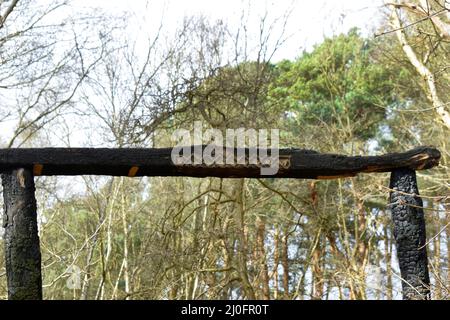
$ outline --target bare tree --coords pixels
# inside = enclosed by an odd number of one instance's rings
[[[441,45],[442,40],[447,40],[450,38],[450,24],[439,17],[444,13],[448,13],[450,9],[446,7],[446,3],[441,4],[436,1],[435,6],[439,7],[436,11],[428,0],[421,0],[419,4],[401,1],[397,3],[385,2],[391,9],[391,23],[394,30],[405,54],[418,73],[424,80],[427,86],[427,95],[432,104],[444,125],[450,129],[450,113],[448,110],[448,103],[442,100],[438,91],[435,73],[427,65],[431,54],[435,51],[437,46]],[[442,39],[437,39],[425,55],[423,59],[421,59],[410,43],[407,36],[407,28],[424,21],[431,21],[437,36]],[[401,22],[398,10],[404,8],[413,13],[411,17],[418,16],[422,18],[405,25]]]
[[[0,28],[0,121],[12,129],[12,134],[3,143],[8,147],[20,147],[29,141],[37,131],[52,123],[63,114],[69,112],[76,99],[78,91],[82,83],[93,68],[104,56],[105,43],[110,40],[109,35],[113,25],[112,20],[104,16],[80,12],[68,13],[69,0],[44,2],[32,0],[19,0],[15,1],[1,1],[0,10],[5,7],[2,13]],[[100,32],[85,32],[88,29]]]

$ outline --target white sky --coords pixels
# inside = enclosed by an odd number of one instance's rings
[[[310,49],[313,44],[320,43],[325,36],[348,31],[351,27],[358,26],[364,34],[369,34],[381,16],[382,0],[255,0],[230,0],[226,1],[210,0],[155,0],[151,1],[147,0],[77,0],[70,2],[70,7],[65,9],[68,16],[74,16],[78,10],[87,10],[100,13],[99,9],[115,15],[121,15],[128,11],[131,17],[124,26],[131,39],[139,39],[156,33],[158,26],[162,23],[167,34],[173,34],[185,16],[203,15],[213,20],[220,19],[233,29],[239,26],[243,10],[249,13],[246,25],[250,34],[257,35],[260,17],[267,11],[270,19],[283,16],[290,7],[292,10],[285,34],[291,36],[272,59],[272,63],[284,59],[295,59],[303,49]],[[83,133],[83,129],[74,128],[71,137],[71,145],[76,146],[82,146],[86,144],[86,137]],[[58,146],[61,142],[54,141]],[[60,12],[57,17],[62,18]],[[278,34],[276,29],[273,34]]]
[[[191,0],[187,1],[177,0],[131,0],[127,1],[111,0],[77,0],[76,5],[81,7],[94,8],[102,8],[109,12],[118,13],[125,11],[129,11],[136,17],[136,21],[141,21],[141,31],[154,29],[162,19],[166,30],[176,29],[177,24],[181,22],[184,16],[198,15],[200,14],[215,19],[223,19],[230,27],[235,27],[239,24],[242,10],[250,8],[249,28],[258,28],[258,18],[267,10],[271,17],[280,17],[289,8],[293,8],[289,21],[286,34],[292,35],[281,50],[276,54],[274,61],[286,58],[296,58],[302,49],[309,49],[312,45],[321,41],[324,36],[329,36],[335,33],[345,32],[353,26],[359,27],[366,33],[375,26],[381,12],[382,0],[245,0],[220,0]]]
[[[249,13],[246,24],[250,35],[257,35],[260,19],[267,10],[269,21],[282,16],[290,9],[292,9],[285,34],[290,36],[288,41],[277,51],[271,62],[275,62],[284,59],[294,59],[301,54],[303,49],[311,49],[312,45],[321,42],[324,37],[347,31],[354,26],[359,27],[364,34],[369,34],[381,16],[382,0],[246,0],[230,0],[226,1],[210,0],[190,0],[186,1],[178,0],[131,0],[127,1],[111,0],[77,0],[70,3],[73,8],[68,11],[86,10],[97,12],[101,9],[109,13],[121,16],[125,11],[131,15],[124,27],[132,40],[150,38],[156,33],[161,22],[167,35],[173,34],[185,17],[195,15],[202,15],[214,20],[222,19],[232,30],[237,29],[240,24],[243,10]],[[72,128],[71,137],[71,145],[76,146],[90,145],[95,141],[101,141],[101,139],[86,140],[86,136],[94,137],[95,132],[86,135],[84,128]],[[146,52],[146,41],[138,41],[142,46],[143,52]],[[276,38],[279,33],[280,29],[272,31]]]

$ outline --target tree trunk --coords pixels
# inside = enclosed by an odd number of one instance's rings
[[[400,18],[394,5],[392,8],[392,26],[396,29],[396,34],[400,43],[405,54],[420,76],[422,76],[426,82],[428,87],[427,95],[438,115],[440,119],[446,127],[450,129],[450,113],[445,109],[446,104],[442,101],[438,94],[436,82],[434,74],[420,61],[413,49],[409,44],[404,31],[405,27],[401,25]]]
[[[5,229],[4,242],[5,240],[5,259],[8,290],[8,298],[11,300],[42,300],[41,256],[37,222],[37,209],[36,205],[34,177],[31,170],[20,168],[2,174],[2,179],[4,198],[4,219],[3,226]]]
[[[425,224],[422,199],[419,196],[415,171],[407,168],[394,170],[391,175],[390,186],[392,190],[390,194],[390,204],[394,226],[394,236],[397,246],[397,253],[401,272],[403,293],[403,299],[409,300],[426,299],[430,299],[430,291],[429,287],[430,283],[427,262],[426,239]]]
[[[125,207],[125,197],[122,193],[122,215],[123,237],[123,263],[124,269],[123,267],[124,276],[126,300],[130,299],[129,298],[130,289],[129,268],[128,259],[129,261],[128,248],[128,228],[127,215]]]
[[[446,209],[447,226],[446,229],[447,255],[447,283],[450,284],[450,224],[450,207],[449,205],[445,206],[444,204],[444,206]]]
[[[324,281],[323,276],[322,259],[323,255],[320,234],[319,238],[315,247],[313,251],[312,257],[312,261],[313,279],[314,279],[313,286],[313,290],[312,299],[320,300],[323,298],[324,290]]]
[[[256,244],[257,250],[256,248],[257,255],[255,261],[258,261],[261,268],[260,270],[261,278],[260,276],[262,287],[262,300],[270,300],[270,294],[269,279],[267,262],[265,248],[265,242],[264,244],[265,236],[265,218],[258,215],[256,223],[257,227]]]
[[[392,275],[392,262],[391,258],[392,248],[392,242],[390,238],[388,237],[390,236],[388,232],[388,226],[386,226],[384,230],[384,249],[385,253],[386,275],[386,300],[392,300],[393,298]]]
[[[286,228],[282,237],[281,260],[282,265],[283,269],[283,283],[284,299],[289,299],[290,295],[289,290],[289,270],[288,249],[288,232],[287,228]]]
[[[434,299],[438,300],[442,300],[442,285],[441,272],[440,274],[441,268],[440,258],[441,256],[441,238],[439,233],[441,228],[439,212],[435,215],[435,231],[437,235],[434,239],[433,243],[434,253],[434,284],[435,288],[434,293]],[[434,210],[434,205],[432,202],[431,206]]]
[[[279,277],[278,269],[279,263],[279,249],[280,251],[279,244],[279,228],[277,227],[275,228],[274,241],[274,266],[273,273],[274,293],[274,299],[277,300],[279,295],[279,283],[278,285]]]
[[[361,199],[357,199],[357,216],[354,221],[357,223],[355,236],[356,240],[356,259],[359,277],[355,292],[357,300],[366,300],[366,267],[368,260],[369,249],[369,245],[366,234],[367,223],[366,214],[363,201]]]
[[[254,290],[249,279],[247,263],[247,259],[248,249],[245,228],[244,221],[244,217],[245,213],[243,200],[244,184],[244,179],[237,179],[235,186],[235,200],[234,217],[237,229],[238,239],[238,245],[236,254],[238,263],[239,273],[243,287],[244,294],[247,299],[252,300],[256,299]]]

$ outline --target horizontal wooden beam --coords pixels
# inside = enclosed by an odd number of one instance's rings
[[[172,148],[151,149],[135,148],[110,149],[106,148],[21,148],[19,149],[0,149],[0,172],[5,172],[18,168],[31,168],[35,176],[70,175],[99,175],[122,176],[179,176],[202,177],[222,177],[226,178],[241,177],[255,178],[264,177],[261,173],[261,162],[249,163],[248,153],[244,164],[236,164],[238,157],[238,150],[248,152],[248,149],[242,149],[220,148],[224,153],[233,151],[235,162],[231,164],[175,164],[171,158]],[[441,156],[439,151],[432,147],[419,147],[402,153],[394,153],[376,156],[349,156],[319,153],[315,151],[302,149],[279,149],[279,170],[270,177],[284,178],[327,179],[354,176],[361,172],[390,172],[398,168],[407,168],[415,170],[427,169],[437,165]],[[188,146],[189,150],[203,150],[206,146]],[[255,149],[260,153],[266,149]]]

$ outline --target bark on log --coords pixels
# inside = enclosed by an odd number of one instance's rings
[[[254,178],[264,177],[261,173],[261,163],[251,164],[248,160],[248,149],[246,149],[247,158],[243,164],[239,164],[237,157],[237,149],[221,149],[224,154],[229,150],[234,153],[234,160],[232,164],[175,164],[171,158],[172,148],[156,149],[147,149],[131,148],[127,149],[85,148],[45,148],[31,149],[0,149],[0,172],[20,167],[31,168],[35,176],[44,175],[100,175],[123,176],[189,176],[193,177]],[[378,156],[348,156],[332,154],[323,154],[312,150],[296,149],[279,149],[279,172],[269,177],[280,178],[328,179],[354,176],[361,172],[389,172],[395,169],[404,167],[416,170],[427,169],[437,165],[441,154],[437,149],[430,147],[419,147],[403,153],[394,153]],[[204,150],[205,146],[189,146],[188,148]],[[265,149],[257,149],[260,154]]]
[[[425,222],[423,208],[423,204],[419,194],[416,178],[416,174],[414,170],[404,168],[395,170],[391,173],[390,188],[394,190],[390,194],[390,205],[394,227],[394,236],[397,248],[397,254],[401,272],[403,293],[403,299],[410,300],[421,300],[430,298],[430,282],[427,261]]]
[[[3,226],[5,229],[4,242],[5,240],[5,259],[8,290],[8,298],[11,300],[38,300],[42,299],[41,256],[39,242],[37,220],[34,178],[31,170],[19,168],[2,174],[2,180],[4,199],[4,211]]]

